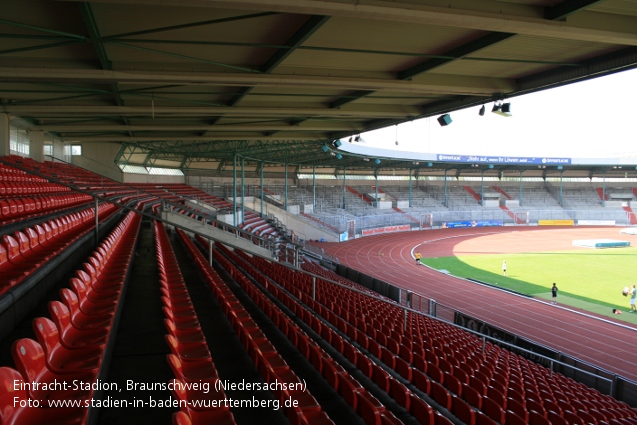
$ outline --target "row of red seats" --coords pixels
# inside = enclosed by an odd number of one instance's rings
[[[517,423],[527,423],[532,415],[537,422],[540,417],[558,424],[595,423],[606,420],[622,420],[627,417],[635,418],[635,410],[620,402],[557,374],[552,374],[544,368],[537,366],[528,368],[525,376],[537,376],[537,380],[545,385],[555,387],[554,381],[562,382],[571,392],[557,391],[561,396],[558,404],[556,399],[533,390],[531,385],[524,386],[515,384],[515,378],[494,375],[495,365],[491,371],[491,376],[484,379],[471,379],[486,374],[470,369],[462,369],[456,357],[461,353],[466,356],[466,352],[479,353],[478,345],[466,345],[462,348],[452,346],[453,338],[447,337],[447,349],[429,358],[427,362],[422,362],[418,368],[439,382],[444,383],[448,389],[458,395],[466,394],[467,401],[488,413],[494,419],[498,421],[506,420]],[[395,306],[395,311],[388,315],[383,305],[384,317],[394,322],[394,329],[404,329],[404,315],[400,306]],[[355,315],[359,309],[354,310],[359,303],[346,296],[345,292],[352,292],[342,288],[339,300],[347,300],[339,305],[351,313],[348,317]],[[505,358],[517,359],[521,357],[489,345],[487,356],[477,355],[475,364],[488,364],[492,362],[489,351],[509,353]],[[439,328],[447,328],[451,327],[420,315],[412,315],[408,317],[417,317],[419,322],[438,323]],[[464,384],[474,386],[479,395],[470,390],[463,392]],[[581,406],[580,400],[590,401],[588,408]],[[487,400],[495,401],[500,407],[496,409]],[[327,282],[319,282],[319,288],[324,284],[340,288]],[[531,363],[524,360],[517,363],[523,366]],[[367,305],[366,312],[373,309],[372,305]],[[418,359],[415,354],[412,359],[415,365]],[[395,351],[397,345],[387,345]],[[386,304],[375,300],[373,304]],[[527,405],[527,401],[531,401],[532,409]],[[605,406],[603,413],[598,406]],[[456,333],[467,333],[455,329]],[[376,323],[377,328],[380,329],[380,323]],[[282,268],[279,264],[273,268]],[[568,405],[572,399],[574,405]],[[443,335],[448,332],[437,332]],[[366,296],[358,294],[362,299]],[[323,291],[319,289],[319,296]],[[306,302],[309,297],[305,295]],[[396,354],[400,355],[400,349]]]
[[[0,295],[4,293],[22,281],[40,267],[55,257],[83,235],[94,227],[94,208],[89,208],[80,212],[74,213],[18,231],[11,235],[4,235],[0,244],[0,270],[3,278],[0,284]],[[112,215],[118,209],[112,204],[101,204],[98,208],[99,218],[103,221]]]
[[[278,388],[273,390],[292,425],[333,425],[333,422],[322,409],[320,405],[307,389],[301,389],[302,382],[281,356],[236,297],[213,268],[209,266],[202,254],[196,248],[190,239],[181,230],[177,233],[209,285],[215,296],[220,303],[248,353],[263,377],[269,384],[286,384],[288,388]],[[289,399],[298,401],[298,405],[286,406],[285,401]]]
[[[240,257],[223,248],[224,253],[228,255],[265,287],[277,298],[283,302],[291,311],[312,328],[343,355],[369,378],[373,380],[380,389],[385,392],[420,422],[426,424],[450,424],[451,422],[430,406],[417,394],[408,389],[402,381],[391,375],[384,369],[381,362],[376,362],[364,352],[355,347],[347,338],[344,327],[340,327],[333,323],[337,330],[332,329],[329,325],[323,323],[287,293],[279,290],[251,265]],[[390,422],[385,422],[383,416],[377,412],[385,408],[371,408],[367,406],[362,413],[368,425],[377,425],[385,423],[394,423],[394,419]],[[347,399],[347,390],[343,396]],[[258,290],[252,288],[252,293]],[[376,356],[380,360],[380,353]],[[469,406],[463,406],[467,410]]]
[[[483,392],[484,397],[490,396],[497,404],[497,409],[491,409],[492,403],[487,401],[485,409],[491,418],[498,421],[508,418],[509,422],[521,422],[529,419],[531,415],[537,413],[547,420],[550,415],[555,423],[579,423],[583,420],[588,420],[589,416],[601,417],[598,411],[593,411],[592,415],[584,414],[585,419],[574,420],[573,414],[578,411],[574,406],[567,409],[554,409],[550,402],[546,402],[547,408],[541,413],[529,409],[526,405],[523,393],[514,394],[513,390],[508,398],[495,388],[498,380],[492,380],[481,388],[489,388],[489,393]],[[462,384],[469,384],[470,371],[460,370],[459,363],[453,356],[461,351],[452,347],[445,352],[441,352],[426,361],[418,361],[419,357],[415,355],[411,357],[415,367],[426,373],[438,382],[446,384],[448,390],[458,396],[462,394]],[[353,311],[354,306],[358,306],[368,300],[367,311],[374,310],[374,306],[369,304],[370,299],[364,295],[354,293],[341,287],[341,294],[335,302],[341,302],[340,306],[344,309],[349,310],[348,319],[362,313],[358,310]],[[602,395],[595,391],[589,389],[588,393],[593,393],[592,397],[599,399],[603,398],[602,403],[610,403],[612,413],[607,414],[606,418],[610,417],[617,419],[635,415],[635,411],[607,396]],[[387,315],[387,305],[381,308],[389,321],[393,321],[396,330],[405,328],[405,319],[404,311],[399,306],[395,306],[395,311]],[[298,278],[287,282],[283,282],[284,285],[295,289],[295,293],[299,293],[300,298],[307,303],[314,303],[307,294],[309,290],[298,291]],[[271,264],[261,259],[253,259],[254,262],[276,269],[284,269],[281,265]],[[340,288],[336,285],[318,279],[318,299],[325,285]],[[471,396],[472,391],[468,389],[466,397],[474,401],[474,406],[478,409],[483,407],[481,401]],[[370,341],[383,340],[380,323],[376,323],[378,331]],[[397,348],[398,344],[383,346],[387,349],[392,348],[391,354],[400,355],[401,351]],[[477,347],[466,346],[462,351],[476,351]],[[449,397],[443,397],[443,402],[450,404]],[[351,327],[347,324],[343,324],[344,331]],[[533,395],[533,399],[541,399],[537,393]],[[488,357],[480,356],[477,360],[489,359]],[[439,324],[442,328],[451,326],[446,324]],[[448,370],[444,371],[438,367],[439,364]],[[503,383],[499,387],[500,391],[506,385]],[[373,300],[377,304],[386,304],[379,301]],[[351,325],[355,325],[357,321],[351,320]],[[446,359],[455,360],[455,363],[451,363]],[[319,311],[324,306],[318,305]],[[416,315],[419,319],[425,316]],[[456,374],[452,374],[454,370],[458,370]],[[525,397],[530,398],[528,392]],[[462,330],[457,332],[466,333]],[[430,321],[433,319],[425,318]],[[248,256],[243,254],[244,258]],[[519,356],[511,356],[516,358]]]
[[[0,181],[5,183],[10,182],[33,183],[44,183],[49,181],[46,179],[28,174],[20,170],[0,164]]]
[[[586,395],[579,391],[575,394],[569,390],[558,391],[559,397],[552,396],[550,392],[541,390],[536,387],[529,385],[534,375],[524,373],[523,369],[518,369],[518,373],[510,377],[492,373],[498,366],[486,367],[480,372],[465,369],[461,371],[457,369],[468,363],[466,356],[463,363],[459,362],[457,358],[461,355],[465,356],[470,347],[466,345],[462,348],[454,347],[455,343],[454,338],[446,336],[446,340],[450,342],[444,352],[440,352],[428,359],[433,364],[426,370],[430,374],[434,374],[441,383],[443,378],[440,373],[435,374],[434,369],[440,368],[444,373],[450,373],[455,376],[445,378],[444,384],[457,394],[461,394],[460,384],[467,381],[469,374],[471,378],[484,377],[473,384],[483,395],[487,395],[501,405],[504,411],[510,411],[527,421],[531,415],[536,413],[546,418],[556,416],[552,420],[557,423],[580,423],[582,419],[577,420],[573,416],[574,412],[585,411],[580,415],[589,420],[589,415],[602,420],[602,416],[594,409],[587,413],[587,409],[582,409],[578,406],[579,400],[590,400],[593,405],[598,406],[603,404],[614,411],[605,416],[625,417],[634,415],[635,412],[615,400],[609,401],[610,397],[604,396],[596,392],[591,395],[589,390]],[[574,405],[564,409],[559,406],[562,400],[574,400]],[[543,378],[545,374],[537,374],[539,385],[548,387],[549,383]],[[526,389],[521,380],[517,381],[517,376],[527,376]],[[404,327],[400,320],[396,320],[395,328]],[[478,352],[479,345],[474,344],[473,353]],[[482,360],[483,356],[476,356],[475,364]],[[480,407],[480,400],[474,398],[476,407]],[[570,390],[576,385],[571,381],[568,386]],[[492,364],[485,361],[482,366]],[[396,317],[395,313],[387,317]],[[450,325],[439,325],[443,328]],[[510,358],[518,359],[518,355]],[[416,363],[418,358],[414,355]],[[458,382],[458,378],[463,382]],[[501,413],[496,416],[501,417]]]
[[[68,194],[50,195],[37,195],[26,197],[17,197],[0,199],[0,222],[4,225],[23,220],[48,214],[72,207],[88,203],[93,198],[88,195],[83,194],[67,193]]]
[[[220,402],[226,398],[224,390],[216,391],[215,383],[219,378],[204,335],[193,306],[184,280],[163,224],[159,222],[154,222],[156,253],[160,274],[160,278],[165,324],[168,332],[166,339],[171,351],[168,357],[168,362],[175,376],[173,394],[177,400],[186,402],[181,408],[180,412],[175,414],[173,421],[179,424],[205,424],[209,423],[235,425],[234,417],[228,407],[209,407],[215,402]],[[198,384],[198,390],[184,388],[184,384]],[[209,389],[204,391],[204,385]]]
[[[0,180],[0,195],[5,196],[22,196],[43,193],[51,193],[68,192],[72,190],[68,187],[53,183],[45,182],[39,182],[35,183],[31,181],[25,182],[8,182]]]
[[[105,349],[112,332],[113,322],[129,267],[141,223],[141,217],[130,212],[126,217],[103,241],[84,266],[71,281],[71,288],[64,288],[59,292],[63,301],[50,301],[49,312],[52,320],[42,317],[34,319],[33,326],[37,341],[27,338],[16,340],[11,348],[16,368],[0,367],[0,422],[4,425],[39,425],[44,423],[58,425],[79,425],[87,423],[91,399],[96,395],[94,390],[104,359]],[[52,401],[72,402],[65,407],[52,407]]]

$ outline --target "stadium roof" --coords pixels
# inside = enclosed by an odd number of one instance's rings
[[[322,148],[327,142],[383,127],[633,68],[637,65],[637,2],[624,0],[456,0],[389,1],[377,0],[100,0],[78,1],[22,0],[2,9],[0,21],[0,111],[27,122],[30,130],[41,130],[63,141],[119,143],[123,146],[118,159],[121,163],[186,167],[212,161],[220,168],[235,152],[251,160],[314,166],[345,166]],[[396,162],[395,167],[411,167],[412,163]],[[355,157],[352,167],[365,167]]]

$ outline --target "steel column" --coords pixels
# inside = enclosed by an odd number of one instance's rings
[[[313,212],[317,211],[316,210],[316,167],[317,166],[313,165],[313,177],[312,181],[313,185]]]
[[[244,168],[245,163],[245,159],[242,155],[241,162],[241,180],[242,178],[241,187],[241,200],[242,198],[241,207],[241,221],[244,222],[245,218],[245,166]]]
[[[523,172],[525,171],[521,171],[520,174],[520,180],[519,199],[519,206],[522,206],[523,204],[523,199],[522,201],[523,194],[523,190],[522,186],[523,182]]]
[[[409,206],[411,209],[412,205],[412,171],[410,168],[409,173]]]
[[[263,219],[264,213],[263,209],[264,205],[264,164],[262,161],[261,165],[260,176],[260,187],[261,193],[260,200],[261,198],[260,205],[260,214]]]
[[[94,213],[95,219],[95,245],[98,246],[99,244],[99,214],[98,210],[99,204],[99,199],[95,197],[95,209]]]
[[[233,224],[236,228],[237,224],[237,168],[237,157],[236,152],[233,157]]]
[[[445,169],[444,189],[444,203],[443,203],[445,207],[448,207],[447,196],[447,177],[448,171],[449,170]]]

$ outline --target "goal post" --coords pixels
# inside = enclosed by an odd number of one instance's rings
[[[354,239],[356,235],[356,221],[354,220],[348,220],[346,225],[347,231],[347,236],[348,240]]]
[[[514,215],[514,224],[517,225],[528,225],[529,223],[529,212],[525,211],[523,212],[515,212]]]
[[[423,228],[431,228],[433,225],[433,214],[431,213],[422,213],[420,216],[420,227]]]

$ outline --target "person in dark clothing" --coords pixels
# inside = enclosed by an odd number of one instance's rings
[[[555,282],[553,285],[551,289],[552,299],[552,304],[556,304],[557,303],[556,298],[557,300],[557,295],[558,289]]]

